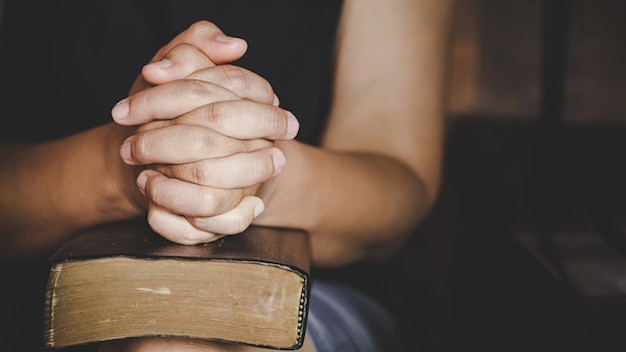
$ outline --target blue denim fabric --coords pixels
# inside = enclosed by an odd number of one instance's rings
[[[398,352],[402,350],[396,329],[396,323],[392,316],[377,302],[362,292],[352,288],[322,281],[314,281],[311,287],[311,291],[306,332],[313,342],[316,352]]]

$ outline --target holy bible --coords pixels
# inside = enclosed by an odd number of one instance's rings
[[[234,342],[275,349],[296,349],[302,346],[307,315],[310,271],[310,249],[307,234],[299,230],[251,226],[241,234],[229,236],[211,243],[191,246],[172,243],[153,232],[144,221],[132,221],[97,228],[78,235],[56,251],[50,258],[51,266],[44,303],[44,342],[47,348],[60,348],[128,337],[151,336],[187,337]]]

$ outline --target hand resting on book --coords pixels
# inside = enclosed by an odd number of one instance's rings
[[[279,2],[233,1],[189,2],[171,1],[111,1],[62,2],[4,0],[3,34],[0,79],[4,111],[13,123],[0,130],[0,179],[4,188],[0,200],[0,229],[2,257],[8,260],[40,259],[85,229],[140,217],[162,236],[180,244],[195,244],[238,233],[251,225],[302,229],[310,235],[313,265],[329,268],[388,258],[405,243],[433,206],[438,194],[445,118],[445,70],[452,0],[367,0]],[[318,328],[332,326],[333,331],[306,330],[318,339],[317,350],[362,350],[362,344],[384,351],[394,351],[395,335],[381,319],[366,319],[353,291],[326,291],[320,293],[334,304],[349,308],[343,316],[354,324],[337,324],[336,309],[323,310]],[[26,308],[33,305],[20,291],[32,293],[42,277],[28,272],[18,279],[7,274],[7,286],[17,290],[3,294],[3,300]],[[184,28],[150,63],[129,91],[127,86],[146,57]],[[6,340],[25,342],[24,331],[42,327],[35,322]],[[218,24],[248,41],[225,36]],[[107,110],[128,91],[130,96],[115,105],[108,120]],[[38,103],[22,104],[22,97],[35,97]],[[200,17],[215,21],[191,23]],[[39,269],[42,263],[33,261],[32,267]],[[378,306],[368,299],[366,307]]]
[[[260,76],[239,66],[225,64],[215,65],[205,54],[189,43],[173,47],[162,59],[146,66],[138,79],[160,84],[153,86],[136,83],[131,91],[131,95],[117,103],[112,110],[112,116],[119,125],[138,126],[137,132],[126,139],[122,145],[120,154],[126,164],[143,167],[137,178],[137,186],[149,200],[148,220],[154,230],[172,241],[183,244],[194,244],[213,241],[225,235],[238,234],[247,228],[264,210],[263,200],[257,195],[262,184],[281,173],[286,161],[282,151],[274,146],[275,141],[294,139],[298,131],[299,123],[293,114],[279,107],[277,98],[268,82]],[[212,23],[200,22],[195,27],[203,26],[218,31]],[[175,68],[181,70],[174,75],[166,72]],[[184,57],[185,61],[175,65],[176,60]],[[187,74],[184,79],[177,79],[182,74]],[[199,31],[192,26],[188,31]]]

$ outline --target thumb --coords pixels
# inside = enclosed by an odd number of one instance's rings
[[[247,42],[243,39],[225,35],[216,25],[208,21],[198,21],[176,36],[170,42],[160,49],[150,62],[154,62],[162,60],[175,46],[185,43],[195,46],[202,52],[215,64],[220,64],[234,61],[242,57],[247,49]]]

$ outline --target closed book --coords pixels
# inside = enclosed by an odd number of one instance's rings
[[[210,243],[190,246],[173,243],[154,233],[145,221],[130,221],[95,228],[80,234],[59,248],[50,258],[51,266],[44,303],[44,342],[47,348],[59,348],[128,337],[157,336],[186,337],[234,342],[275,349],[297,349],[303,344],[310,287],[310,247],[307,234],[301,230],[252,226],[240,234],[228,236]]]

